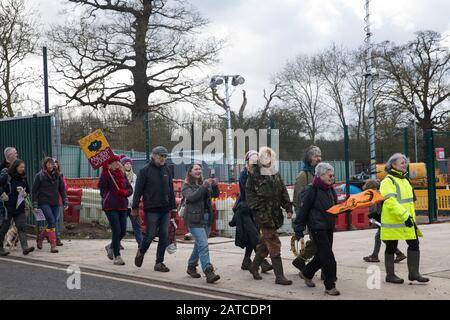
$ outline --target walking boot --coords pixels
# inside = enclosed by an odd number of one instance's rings
[[[63,246],[63,242],[62,244],[61,239],[60,237],[57,237],[56,241],[56,245],[59,246]]]
[[[397,251],[396,253],[396,257],[394,261],[394,263],[398,263],[406,259],[407,259],[407,255],[406,257],[401,251]]]
[[[340,294],[340,293],[336,288],[332,288],[330,289],[326,289],[325,292],[327,295],[334,296],[339,296]]]
[[[144,254],[141,253],[140,249],[138,249],[135,257],[135,264],[137,267],[141,267],[143,263],[144,258]]]
[[[305,260],[303,259],[299,256],[298,256],[292,261],[292,265],[300,271],[302,271],[305,266]]]
[[[421,283],[429,282],[430,279],[422,276],[419,272],[420,256],[420,251],[412,251],[408,250],[407,257],[407,262],[409,274],[408,277],[409,281],[417,281]]]
[[[35,250],[35,248],[33,247],[28,247],[27,236],[25,232],[19,232],[19,234],[18,235],[21,246],[22,247],[23,255],[27,255]]]
[[[305,276],[301,270],[299,273],[300,278],[304,280],[305,284],[309,287],[315,287],[315,283],[310,279]]]
[[[244,257],[244,258],[241,265],[241,269],[244,270],[249,270],[250,267],[252,263],[252,261],[250,257]]]
[[[211,284],[219,280],[220,278],[220,276],[214,273],[214,269],[212,265],[211,265],[207,267],[205,271],[206,278],[206,282]]]
[[[273,270],[273,266],[266,260],[268,259],[264,259],[261,264],[261,272],[264,273],[269,272],[267,271]]]
[[[261,264],[264,259],[262,256],[257,253],[249,269],[249,271],[253,276],[254,280],[262,280],[262,278],[259,273],[259,268]]]
[[[404,280],[396,276],[394,271],[395,267],[394,262],[394,254],[391,254],[385,253],[385,258],[386,278],[386,282],[397,284],[401,284],[405,281]]]
[[[188,274],[193,278],[200,278],[201,276],[197,271],[196,265],[188,265],[187,270],[187,274]]]
[[[273,269],[276,277],[275,283],[277,284],[284,285],[291,285],[292,283],[292,281],[285,278],[283,270],[282,261],[280,256],[276,257],[271,257]]]
[[[36,236],[37,247],[40,251],[42,249],[43,245],[43,241],[45,237],[46,231],[45,229],[41,229],[43,230],[38,230],[37,237]]]
[[[52,253],[56,253],[60,252],[56,249],[56,233],[54,228],[52,229],[48,229],[46,230],[48,237],[50,241],[51,248],[50,252]]]
[[[5,250],[3,245],[3,241],[1,242],[0,243],[0,256],[6,256],[10,254],[10,252]]]

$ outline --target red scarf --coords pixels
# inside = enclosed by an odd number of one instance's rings
[[[120,190],[121,189],[125,189],[125,180],[123,172],[119,169],[117,169],[113,171],[110,171],[112,175],[112,176],[116,183]]]
[[[314,179],[312,185],[321,189],[325,191],[326,191],[330,190],[333,186],[334,185],[329,185],[324,182],[323,180],[318,177],[314,177]]]

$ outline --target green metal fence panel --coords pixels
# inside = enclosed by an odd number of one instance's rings
[[[31,188],[32,186],[34,177],[41,168],[41,162],[44,157],[53,155],[52,144],[52,124],[53,115],[37,115],[30,117],[19,117],[0,120],[0,150],[3,151],[7,147],[16,147],[19,158],[25,161],[26,165],[27,179]],[[29,215],[28,220],[29,223],[34,223],[34,219],[33,215]]]

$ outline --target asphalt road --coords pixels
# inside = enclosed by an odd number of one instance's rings
[[[30,263],[4,259],[0,259],[0,300],[19,300],[23,299],[42,300],[50,300],[54,299],[63,300],[206,300],[210,300],[216,298],[210,294],[203,294],[175,288],[163,288],[162,286],[149,283],[140,283],[139,281],[116,278],[99,274],[81,272],[80,279],[80,289],[76,289],[69,290],[67,286],[68,278],[72,276],[70,283],[73,287],[78,283],[74,281],[73,274],[68,274],[65,268],[53,266],[37,266]]]

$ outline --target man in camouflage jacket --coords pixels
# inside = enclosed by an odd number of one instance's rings
[[[283,224],[284,219],[281,208],[285,209],[288,215],[288,219],[292,217],[292,205],[285,185],[279,173],[272,169],[275,157],[275,152],[269,148],[261,148],[259,155],[259,162],[254,167],[248,178],[246,186],[246,192],[247,202],[249,206],[253,211],[256,222],[260,226],[261,237],[256,249],[256,255],[250,268],[250,272],[256,281],[262,279],[258,271],[260,265],[264,259],[270,254],[277,284],[288,285],[292,284],[292,281],[286,279],[284,275],[281,257],[281,243],[279,239],[277,231]]]

